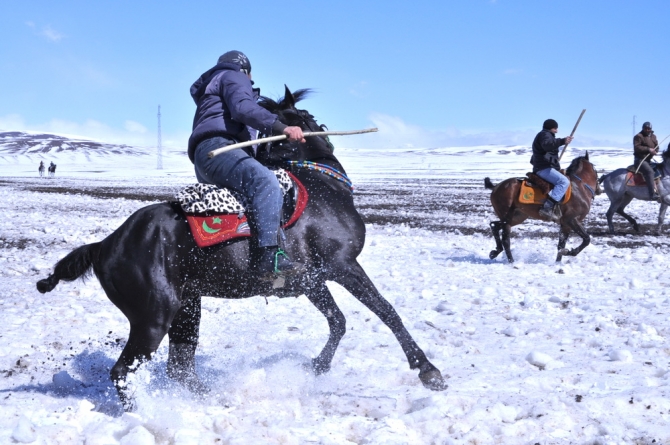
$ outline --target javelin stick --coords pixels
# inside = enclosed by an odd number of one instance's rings
[[[637,168],[636,169],[634,174],[637,174],[643,162],[649,157],[651,153],[648,153],[639,164]],[[659,143],[654,147],[654,151],[655,150],[660,147],[660,146],[664,141],[670,137],[670,135],[668,135]]]
[[[287,139],[287,135],[280,135],[247,141],[225,146],[211,151],[208,153],[208,157],[212,158],[217,155],[234,149],[246,147],[262,143],[282,140]],[[334,131],[312,132],[305,132],[302,134],[306,137],[314,136],[345,135],[350,135],[377,132],[378,128],[368,128],[368,129],[348,131]]]
[[[586,110],[587,109],[583,109],[569,137],[573,137],[580,122]],[[560,154],[559,159],[558,157],[559,163],[561,159],[566,150],[569,143],[566,143],[563,149]]]

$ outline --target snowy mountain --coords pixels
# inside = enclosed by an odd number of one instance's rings
[[[124,178],[139,176],[178,176],[194,180],[193,167],[187,157],[185,148],[168,150],[164,148],[162,162],[163,169],[158,169],[158,160],[155,147],[138,147],[122,144],[114,144],[58,135],[20,132],[0,132],[0,176],[36,176],[38,162],[55,162],[58,166],[58,176],[79,177],[93,177],[98,176]],[[529,162],[531,154],[531,146],[486,145],[482,146],[391,149],[363,149],[346,147],[347,139],[339,138],[334,141],[337,147],[335,153],[353,182],[378,177],[410,178],[465,177],[490,177],[498,180],[513,176],[523,176],[531,167]],[[600,173],[626,166],[632,162],[632,150],[612,147],[589,147],[569,146],[562,161],[565,168],[573,158],[587,153]]]
[[[148,154],[148,150],[123,144],[121,145],[105,143],[82,139],[75,139],[52,134],[43,134],[19,132],[0,132],[0,154],[5,155],[50,154],[66,152],[74,152],[90,154],[109,155],[126,155],[143,156]]]

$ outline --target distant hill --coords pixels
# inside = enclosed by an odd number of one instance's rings
[[[93,154],[98,155],[124,155],[143,156],[152,154],[149,150],[122,144],[123,145],[104,143],[82,139],[75,139],[57,135],[49,134],[42,134],[18,132],[0,132],[0,155],[15,155],[48,154],[67,153],[89,155]]]

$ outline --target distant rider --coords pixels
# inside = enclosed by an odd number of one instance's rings
[[[231,150],[210,159],[207,152],[234,143],[256,139],[258,129],[264,134],[284,134],[292,141],[304,141],[302,129],[296,126],[286,126],[278,120],[278,116],[257,105],[260,90],[252,88],[250,60],[241,51],[229,51],[219,57],[217,65],[205,72],[189,89],[197,107],[188,146],[188,156],[195,166],[195,173],[199,182],[231,189],[245,196],[258,243],[257,253],[258,261],[252,262],[254,272],[263,280],[273,279],[276,274],[283,274],[294,270],[294,265],[278,247],[278,236],[283,198],[279,183],[274,173],[254,159],[252,148]]]
[[[540,216],[554,222],[560,220],[560,215],[554,212],[554,208],[563,198],[569,186],[570,182],[566,176],[560,173],[559,154],[559,147],[570,143],[574,138],[570,136],[563,138],[555,138],[558,128],[558,123],[552,119],[546,119],[543,124],[543,130],[537,134],[533,142],[532,147],[533,154],[531,160],[533,167],[533,172],[546,181],[554,185],[547,198],[539,210]]]
[[[655,189],[654,184],[654,171],[650,162],[654,155],[658,154],[658,142],[656,136],[652,130],[652,126],[650,122],[644,122],[640,133],[636,134],[633,141],[634,147],[634,166],[643,176],[647,184],[650,199],[656,201],[661,198]]]

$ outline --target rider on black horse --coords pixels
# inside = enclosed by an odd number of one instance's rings
[[[634,165],[644,177],[648,188],[650,200],[656,201],[660,199],[660,196],[655,189],[654,184],[654,171],[651,164],[652,157],[658,153],[658,142],[653,130],[650,122],[645,122],[642,127],[642,131],[634,136]]]
[[[264,134],[285,134],[289,140],[305,142],[301,127],[287,126],[280,122],[277,116],[257,104],[260,90],[252,87],[250,61],[241,51],[229,51],[219,57],[217,65],[205,72],[191,87],[190,92],[197,106],[188,147],[188,156],[195,166],[195,173],[199,182],[231,189],[243,195],[246,199],[258,245],[259,260],[252,265],[253,270],[262,280],[272,280],[276,274],[284,274],[294,270],[294,265],[278,245],[278,237],[283,199],[281,189],[275,174],[255,160],[253,149],[235,149],[218,155],[210,159],[207,154],[214,149],[235,143],[255,139],[259,130]]]
[[[563,138],[555,138],[558,128],[558,123],[552,119],[546,119],[543,124],[543,130],[537,134],[533,142],[532,147],[533,154],[531,160],[533,167],[533,172],[546,181],[554,185],[543,205],[538,212],[540,216],[554,222],[559,220],[560,216],[554,211],[554,207],[562,200],[570,184],[569,179],[564,175],[560,173],[559,154],[558,148],[569,143],[574,139],[570,136]]]

